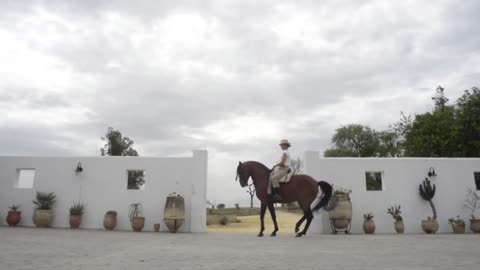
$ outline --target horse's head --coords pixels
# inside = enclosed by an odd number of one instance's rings
[[[247,170],[242,162],[239,162],[239,164],[237,168],[237,173],[236,180],[240,179],[239,180],[241,187],[245,187],[248,186],[248,180],[250,176],[249,172]]]

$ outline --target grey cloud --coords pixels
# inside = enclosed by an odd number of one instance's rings
[[[229,121],[245,115],[261,115],[280,126],[279,132],[294,142],[295,156],[300,156],[305,149],[325,149],[335,128],[342,123],[336,116],[354,108],[345,108],[344,98],[350,98],[369,110],[351,116],[377,128],[382,128],[399,119],[399,111],[411,113],[425,110],[429,99],[423,100],[439,84],[445,85],[452,98],[478,82],[480,38],[475,34],[480,20],[475,12],[480,9],[479,1],[447,1],[433,5],[419,2],[386,3],[381,1],[300,1],[290,7],[283,1],[144,1],[133,4],[129,1],[90,1],[7,1],[0,3],[0,30],[13,33],[33,51],[56,58],[72,76],[72,86],[58,94],[34,85],[29,88],[0,87],[0,112],[14,103],[19,113],[25,108],[73,108],[77,106],[88,109],[81,124],[71,121],[58,126],[42,127],[36,125],[34,117],[24,120],[22,129],[7,120],[0,120],[2,148],[5,154],[73,154],[97,155],[100,141],[108,126],[120,129],[125,135],[132,138],[141,155],[185,155],[190,149],[207,148],[211,154],[211,181],[216,185],[224,184],[223,178],[229,178],[237,160],[258,159],[270,165],[276,158],[277,142],[261,133],[248,140],[231,143],[222,141],[207,127],[220,121]],[[153,34],[154,24],[177,12],[196,14],[208,20],[208,31],[197,47],[180,42],[167,47],[160,33]],[[293,14],[301,17],[303,13],[311,14],[306,24],[293,30],[293,34],[299,34],[299,40],[286,40],[275,30]],[[123,24],[134,20],[135,25],[121,25],[117,22],[109,22],[119,29],[112,32],[105,28],[110,14],[118,16]],[[37,25],[37,12],[42,9],[59,17],[58,21],[43,18]],[[132,40],[133,32],[138,31],[149,36],[137,47]],[[225,185],[226,194],[234,192],[239,187],[232,181]],[[320,44],[309,44],[305,40],[313,37],[321,40]],[[37,31],[40,37],[24,35],[25,30]],[[58,40],[48,41],[48,32],[60,36]],[[213,194],[224,201],[231,195]],[[245,127],[244,132],[258,132]],[[215,44],[220,38],[226,44]],[[22,24],[26,18],[30,20],[28,24]]]

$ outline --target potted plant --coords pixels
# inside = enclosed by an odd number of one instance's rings
[[[144,227],[145,221],[145,217],[143,217],[143,207],[141,203],[132,203],[131,205],[130,203],[129,215],[131,223],[132,229],[137,232],[141,232]]]
[[[475,218],[475,211],[480,208],[480,195],[471,189],[469,189],[467,195],[467,197],[465,201],[465,208],[471,210],[470,228],[472,232],[476,233],[480,233],[480,219]]]
[[[117,212],[113,210],[108,210],[104,216],[104,219],[103,224],[105,229],[108,230],[114,230],[115,226],[116,228],[117,220]]]
[[[456,234],[464,234],[465,232],[465,223],[463,219],[458,216],[456,217],[458,218],[451,218],[448,220],[449,224],[451,224],[453,231]]]
[[[334,234],[338,232],[338,230],[343,230],[347,233],[349,233],[351,224],[352,212],[352,206],[351,202],[350,197],[351,190],[348,190],[340,188],[333,193],[333,209],[328,212],[331,226]]]
[[[6,220],[7,224],[12,227],[18,225],[21,220],[21,211],[17,210],[21,207],[18,205],[13,205],[9,207],[9,209],[8,214]]]
[[[430,234],[435,234],[438,230],[439,227],[437,219],[437,214],[435,206],[432,200],[435,194],[436,188],[435,184],[432,185],[429,179],[427,178],[426,177],[422,184],[419,185],[419,193],[422,198],[429,203],[432,209],[433,215],[433,217],[428,217],[428,219],[426,220],[422,220],[422,228],[425,233]]]
[[[403,219],[401,215],[401,207],[400,205],[396,206],[395,205],[389,208],[388,207],[387,213],[391,215],[395,221],[394,225],[395,231],[399,234],[400,234],[404,233],[405,228],[404,226]]]
[[[38,192],[36,194],[36,200],[32,201],[37,207],[35,211],[34,210],[33,223],[38,227],[46,227],[50,226],[50,225],[53,220],[53,213],[52,208],[56,201],[56,196],[54,193]]]
[[[70,208],[69,207],[70,217],[69,221],[71,229],[78,229],[81,223],[81,218],[85,210],[85,205],[79,201],[80,202],[74,202]]]
[[[375,224],[373,220],[373,216],[374,217],[372,213],[367,213],[369,214],[364,214],[364,218],[363,229],[366,235],[367,234],[373,234],[375,231]]]
[[[167,197],[164,210],[164,222],[166,226],[171,233],[175,233],[183,226],[185,219],[185,203],[184,198],[180,195],[174,192]]]

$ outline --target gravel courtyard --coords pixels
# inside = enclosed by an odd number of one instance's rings
[[[274,238],[269,237],[259,238],[249,234],[178,234],[156,233],[112,232],[89,230],[16,228],[0,227],[0,269],[10,270],[17,269],[147,269],[313,269],[472,269],[479,269],[480,261],[480,235],[355,235],[311,235],[300,239],[285,235]]]

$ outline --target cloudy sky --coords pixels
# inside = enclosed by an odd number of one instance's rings
[[[305,150],[325,150],[335,129],[342,124],[355,123],[365,124],[377,129],[383,129],[400,118],[400,110],[410,115],[431,110],[430,99],[437,85],[443,85],[452,101],[459,97],[464,89],[480,85],[480,37],[478,33],[480,1],[347,1],[343,0],[321,1],[227,1],[92,1],[8,1],[0,1],[0,142],[0,155],[99,155],[100,139],[109,125],[120,130],[135,141],[135,147],[142,156],[167,156],[190,155],[192,149],[209,149],[209,199],[219,202],[247,204],[249,196],[233,181],[238,160],[257,160],[272,166],[279,155],[278,141],[285,137],[293,142],[292,156],[301,156]]]

